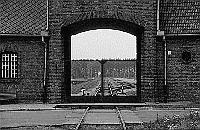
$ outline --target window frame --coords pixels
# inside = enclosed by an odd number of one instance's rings
[[[19,68],[18,61],[19,61],[18,57],[18,53],[10,51],[4,51],[6,52],[2,52],[0,55],[1,55],[1,60],[0,58],[1,64],[1,73],[0,71],[1,76],[0,79],[6,79],[4,80],[14,79],[18,79]],[[8,62],[8,70],[9,74],[7,78],[5,75],[3,75],[3,71],[6,71],[4,70],[3,69],[3,62]],[[8,55],[9,60],[8,61],[4,60],[6,61],[3,61],[3,56],[4,54]],[[12,70],[13,70],[12,67],[13,63],[12,65],[13,62],[15,67],[14,66],[14,70],[17,72],[15,73],[14,71],[14,76],[11,75],[13,75]],[[12,55],[16,55],[16,59],[12,60]]]

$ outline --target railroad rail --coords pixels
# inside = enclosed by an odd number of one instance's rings
[[[89,110],[90,106],[89,108],[88,106],[84,113],[77,125],[75,129],[76,130],[78,130],[83,122],[86,115]]]
[[[75,129],[76,130],[80,130],[82,129],[82,125],[87,125],[85,126],[89,125],[87,126],[91,125],[90,123],[88,124],[86,117],[89,116],[90,116],[93,114],[100,113],[100,115],[103,115],[99,117],[95,117],[95,115],[94,115],[91,117],[99,118],[100,121],[102,117],[105,118],[106,115],[103,114],[107,113],[111,113],[111,115],[116,115],[110,118],[116,117],[115,118],[117,121],[118,119],[119,124],[118,124],[121,130],[127,130],[127,126],[126,126],[127,124],[123,117],[123,116],[120,109],[116,106],[115,105],[114,109],[109,108],[109,109],[98,109],[98,113],[97,111],[96,113],[91,111],[95,111],[96,108],[87,107],[85,110],[84,114],[81,117]],[[111,125],[117,123],[114,121],[115,122],[110,121],[112,122],[107,122],[107,124],[101,124],[100,122],[100,125]],[[102,112],[100,111],[102,110]],[[98,124],[97,122],[96,124]]]

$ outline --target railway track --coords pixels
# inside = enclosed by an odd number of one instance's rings
[[[81,130],[88,129],[90,128],[95,129],[95,127],[99,129],[99,127],[100,127],[105,130],[107,129],[110,130],[127,130],[127,125],[130,124],[130,123],[125,120],[123,113],[116,105],[114,108],[103,108],[103,109],[87,107],[85,110],[84,114],[81,117],[77,125],[76,126],[75,130]],[[136,121],[138,122],[134,124],[141,124],[141,122]]]
[[[136,87],[134,83],[130,83],[126,81],[118,80],[117,80],[113,78],[108,78],[104,81],[106,85],[105,90],[107,90],[106,95],[111,96],[116,96],[120,95],[127,96],[127,93],[125,91],[129,90],[130,91],[134,91],[133,89],[137,88]]]
[[[130,94],[130,92],[136,92],[136,83],[133,81],[129,79],[125,79],[121,78],[119,79],[117,78],[105,77],[103,82],[104,90],[104,95],[107,96],[134,96],[134,94]],[[94,80],[75,85],[72,86],[72,95],[75,96],[82,96],[83,94],[84,93],[80,90],[83,88],[85,89],[85,96],[98,96],[102,94],[101,89],[101,80],[99,79],[94,79]]]

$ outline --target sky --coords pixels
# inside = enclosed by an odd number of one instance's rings
[[[71,59],[79,60],[80,59],[118,59],[136,59],[136,36],[133,35],[125,32],[116,30],[108,29],[99,29],[95,30],[92,30],[76,34],[71,36]]]

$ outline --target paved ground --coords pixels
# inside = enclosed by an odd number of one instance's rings
[[[116,112],[116,109],[93,109],[89,111],[86,116],[84,122],[84,124],[120,124],[120,122],[117,116],[118,116]]]
[[[52,110],[56,109],[54,107],[58,104],[9,104],[7,105],[0,105],[0,111],[4,111],[17,110]]]
[[[84,112],[85,111],[81,109],[77,109],[75,110],[53,110],[35,111],[14,111],[0,112],[0,126],[3,127],[11,127],[24,126],[28,126],[45,125],[53,125],[72,124],[76,124],[79,122],[80,118]]]
[[[139,111],[124,110],[122,110],[120,111],[124,121],[126,122],[124,123],[135,123],[133,124],[137,123],[141,123],[143,121],[139,118],[138,113]]]
[[[51,125],[72,124],[78,124],[82,116],[86,109],[68,109],[70,108],[64,109],[58,109],[53,108],[58,104],[15,104],[11,105],[1,105],[0,108],[0,128],[5,127],[31,126],[44,125]],[[177,115],[184,116],[182,115],[189,114],[190,110],[191,109],[172,109],[168,110],[162,109],[155,109],[151,107],[147,107],[144,109],[138,109],[134,110],[122,108],[121,109],[120,111],[123,118],[126,123],[146,122],[153,121],[157,119],[157,117],[162,117],[166,115],[170,116]],[[89,124],[101,123],[106,124],[106,123],[119,124],[119,121],[115,112],[115,110],[109,109],[94,109],[96,110],[91,110],[85,118],[84,123]]]

